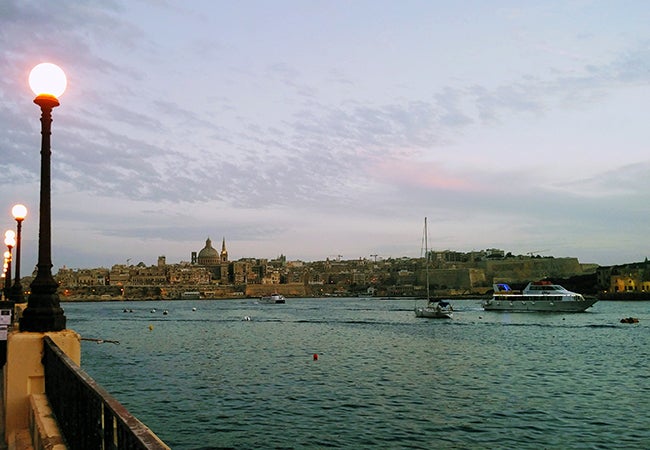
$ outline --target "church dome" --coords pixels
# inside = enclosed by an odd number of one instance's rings
[[[210,239],[211,238],[207,238],[205,247],[198,253],[197,261],[199,265],[209,266],[214,265],[218,265],[221,260],[220,255],[218,251],[212,247],[212,243]]]

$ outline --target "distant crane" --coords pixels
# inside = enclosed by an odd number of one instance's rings
[[[376,254],[370,254],[369,256],[374,258],[374,262],[377,262],[377,257],[380,255]]]

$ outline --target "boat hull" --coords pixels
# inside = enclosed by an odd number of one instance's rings
[[[260,303],[269,304],[282,304],[286,303],[285,297],[281,295],[277,294],[272,294],[274,295],[261,297],[260,302]]]
[[[571,300],[552,299],[548,300],[530,300],[522,298],[512,299],[492,299],[483,303],[484,310],[489,311],[529,312],[583,312],[597,302],[597,299]]]
[[[430,307],[415,307],[414,311],[416,316],[416,317],[423,318],[449,319],[453,319],[453,312],[444,309],[440,310],[436,308]]]

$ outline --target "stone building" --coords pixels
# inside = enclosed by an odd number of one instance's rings
[[[128,285],[136,285],[140,286],[155,285],[163,285],[168,284],[169,281],[167,277],[166,268],[163,266],[154,266],[150,267],[138,266],[134,266],[136,267],[130,268],[129,275]]]
[[[229,271],[229,267],[228,252],[226,248],[225,238],[223,238],[221,252],[213,247],[211,239],[207,237],[205,247],[197,253],[192,251],[191,258],[192,265],[197,265],[207,267],[213,275],[213,279],[222,283],[226,283],[230,280]]]
[[[201,267],[181,265],[176,265],[169,268],[168,272],[169,282],[172,285],[193,285],[210,284],[212,278],[209,270],[205,267]]]
[[[213,248],[211,239],[208,236],[204,249],[200,250],[196,259],[196,264],[209,267],[214,266],[218,266],[221,262],[221,257],[218,251]]]
[[[607,286],[610,293],[650,293],[650,264],[647,260],[642,263],[632,263],[624,265],[602,268],[598,271],[605,274],[607,278],[604,285]]]

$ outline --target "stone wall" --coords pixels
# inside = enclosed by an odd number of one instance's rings
[[[578,275],[583,275],[585,271],[577,258],[533,258],[521,260],[517,259],[509,260],[482,261],[477,263],[477,267],[484,269],[486,280],[489,282],[494,281],[516,283],[522,283],[540,280],[546,278],[566,278]]]
[[[250,284],[246,286],[246,297],[260,297],[274,293],[278,293],[288,297],[303,297],[311,295],[311,293],[306,292],[306,286],[302,283],[289,283],[285,284]]]
[[[451,289],[470,290],[476,287],[485,285],[485,271],[478,269],[463,268],[459,269],[436,269],[430,271],[429,276],[431,285],[443,289]]]

